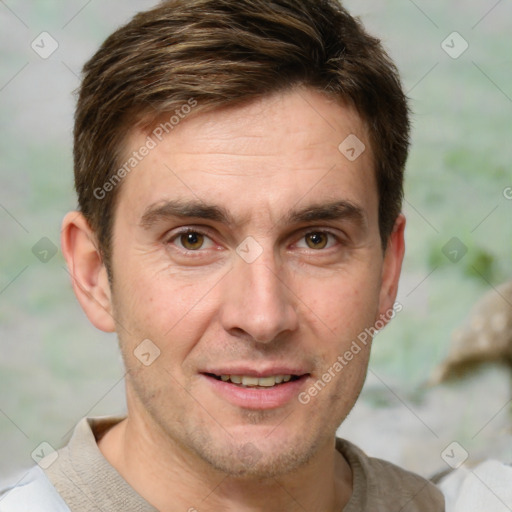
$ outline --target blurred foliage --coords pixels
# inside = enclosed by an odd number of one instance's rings
[[[428,267],[432,270],[441,266],[458,266],[457,269],[462,275],[479,280],[483,277],[486,281],[495,282],[499,274],[495,266],[496,257],[488,252],[485,248],[474,246],[469,246],[467,254],[457,263],[452,263],[443,252],[443,247],[436,245],[431,247],[428,259]]]

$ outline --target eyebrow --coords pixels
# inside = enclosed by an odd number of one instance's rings
[[[197,201],[170,200],[153,204],[146,208],[141,218],[140,224],[146,231],[159,222],[171,218],[195,218],[213,221],[232,226],[236,224],[234,219],[225,208],[217,205],[212,205]],[[279,223],[286,224],[294,224],[324,221],[335,221],[346,220],[351,221],[363,227],[368,225],[367,216],[364,209],[347,200],[341,200],[333,202],[311,205],[304,209],[289,211]]]
[[[214,221],[229,225],[234,224],[234,220],[226,210],[220,206],[210,205],[197,201],[186,201],[174,200],[172,201],[166,201],[151,205],[145,211],[141,218],[140,225],[145,229],[149,229],[158,222],[172,217],[183,218],[196,218]]]
[[[301,210],[290,212],[285,218],[285,222],[292,224],[297,223],[324,221],[348,220],[360,225],[362,227],[367,227],[367,216],[363,208],[347,200],[341,200],[330,203],[313,205]]]

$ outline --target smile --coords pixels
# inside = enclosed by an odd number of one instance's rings
[[[209,374],[207,375],[221,381],[231,383],[241,387],[262,388],[269,388],[299,379],[300,377],[296,375],[275,375],[262,377],[239,375],[221,375]]]

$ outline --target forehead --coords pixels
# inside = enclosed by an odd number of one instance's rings
[[[144,146],[152,146],[123,180],[118,205],[135,221],[143,215],[148,206],[163,201],[192,199],[218,205],[236,217],[282,217],[300,204],[305,208],[310,204],[347,200],[361,207],[371,217],[377,213],[377,193],[373,157],[365,124],[353,108],[339,103],[318,92],[306,89],[300,89],[263,98],[246,105],[185,116],[166,130],[158,126],[148,133],[137,130],[132,131],[126,142],[125,160],[129,159]]]

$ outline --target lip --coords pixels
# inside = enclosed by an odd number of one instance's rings
[[[306,369],[298,367],[292,367],[284,365],[276,365],[259,368],[255,368],[254,365],[251,366],[240,365],[236,366],[201,370],[203,371],[199,372],[203,374],[210,373],[218,376],[225,375],[234,375],[258,377],[261,378],[278,375],[290,375],[303,376],[310,373]]]
[[[260,388],[242,387],[229,382],[225,382],[217,379],[205,373],[201,373],[200,376],[212,390],[215,396],[220,397],[235,407],[246,409],[259,410],[275,409],[283,406],[296,398],[311,375],[303,373],[294,373],[289,370],[283,369],[272,369],[270,373],[267,371],[259,371],[237,368],[238,369],[222,370],[222,375],[241,375],[263,377],[273,375],[301,375],[298,379],[277,385],[271,388]],[[217,371],[207,373],[214,373],[218,375]]]

